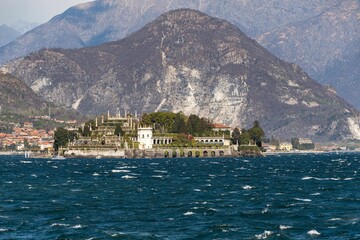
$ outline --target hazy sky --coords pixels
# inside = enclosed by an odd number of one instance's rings
[[[28,22],[33,22],[41,24],[46,22],[54,16],[63,12],[70,7],[77,4],[92,1],[90,0],[0,0],[0,25],[4,24],[11,25],[19,20],[24,20]]]

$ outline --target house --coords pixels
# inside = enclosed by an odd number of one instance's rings
[[[280,142],[279,149],[279,150],[286,151],[291,151],[293,148],[292,144],[288,142],[282,142],[281,144]]]
[[[214,125],[213,123],[213,127],[212,130],[216,132],[224,131],[228,131],[230,132],[230,136],[233,130],[231,127],[220,123],[215,123]]]

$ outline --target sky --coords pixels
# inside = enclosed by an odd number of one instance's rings
[[[14,24],[20,20],[25,20],[26,22],[42,24],[50,20],[54,16],[59,14],[63,12],[70,7],[80,3],[88,2],[92,0],[0,0],[0,25],[5,24],[10,26]]]

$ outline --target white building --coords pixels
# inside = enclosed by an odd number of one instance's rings
[[[139,127],[137,133],[138,131],[138,139],[137,139],[139,143],[139,149],[151,149],[153,145],[153,134],[152,136],[153,131],[151,127]]]

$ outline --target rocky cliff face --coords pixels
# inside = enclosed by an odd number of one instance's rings
[[[3,112],[8,109],[12,109],[12,112],[19,113],[25,112],[29,114],[33,111],[37,111],[37,110],[47,106],[45,101],[34,93],[34,91],[30,88],[23,82],[11,75],[0,71],[0,105]]]
[[[81,112],[99,114],[120,109],[136,110],[140,113],[154,111],[182,111],[186,114],[196,114],[234,126],[247,127],[255,120],[260,120],[268,135],[289,138],[293,136],[314,138],[320,140],[355,138],[360,138],[358,112],[335,95],[332,89],[326,89],[307,76],[297,65],[283,62],[268,52],[258,44],[228,22],[191,10],[184,9],[167,13],[125,39],[95,47],[73,50],[47,49],[14,61],[7,65],[6,69],[23,80],[35,91],[48,100],[60,104],[77,109]]]
[[[234,24],[248,35],[257,40],[266,48],[281,58],[298,64],[315,79],[321,82],[334,85],[342,96],[360,109],[360,98],[355,88],[348,88],[347,85],[358,85],[360,75],[356,71],[358,64],[346,71],[336,63],[349,62],[347,51],[354,52],[360,52],[360,46],[354,43],[360,38],[360,3],[356,0],[320,0],[306,1],[276,0],[272,1],[264,0],[251,1],[247,0],[229,0],[225,1],[211,0],[206,1],[202,0],[183,1],[179,0],[155,0],[139,1],[117,0],[98,0],[76,6],[57,16],[47,23],[27,33],[15,41],[0,49],[0,63],[46,47],[76,48],[96,45],[120,39],[139,29],[166,11],[185,7],[199,10],[216,17],[225,19]],[[337,77],[328,72],[335,72]]]
[[[285,60],[297,63],[308,73],[315,79],[322,83],[334,86],[337,90],[338,94],[360,109],[359,87],[360,87],[359,61],[360,45],[360,2],[353,0],[347,0],[345,1],[329,1],[329,5],[324,8],[316,9],[316,15],[311,16],[300,21],[290,23],[286,26],[282,26],[276,29],[264,33],[256,38],[260,44],[279,57]]]

